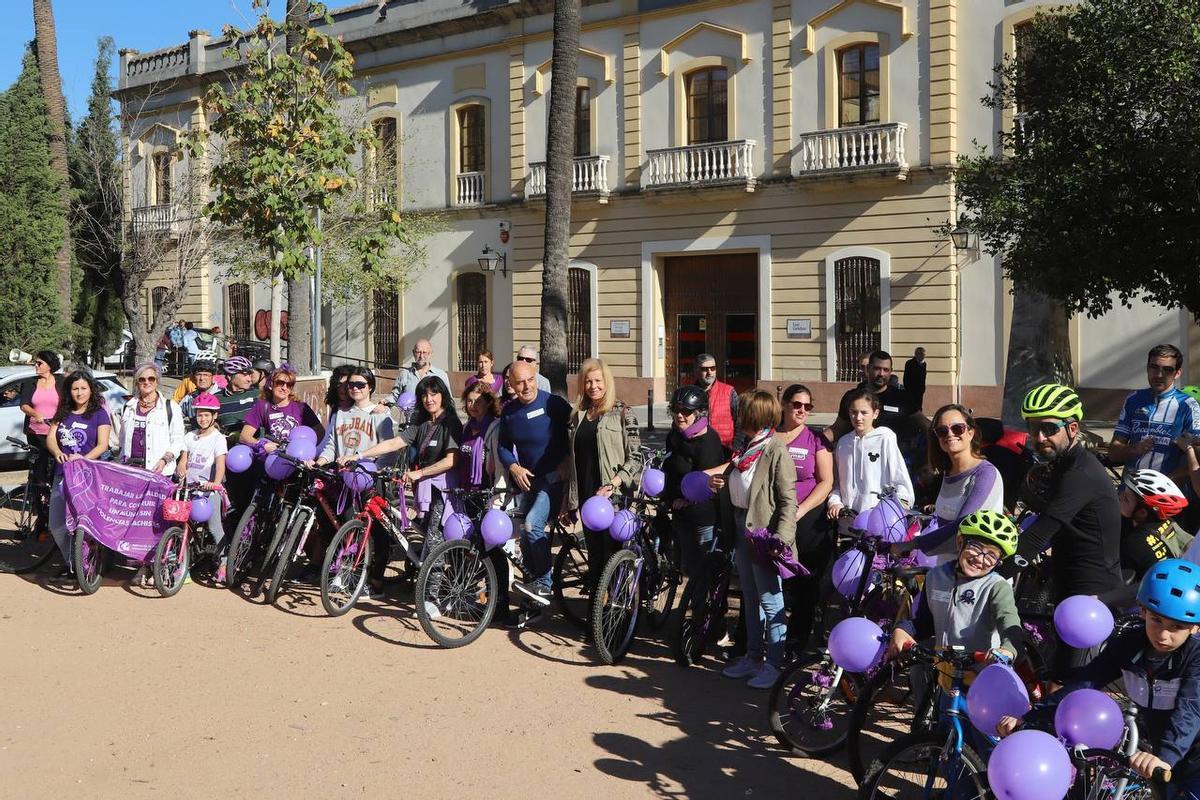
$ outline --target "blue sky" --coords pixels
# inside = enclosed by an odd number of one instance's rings
[[[145,52],[186,41],[189,30],[202,28],[216,35],[226,22],[241,25],[253,17],[250,0],[53,0],[63,87],[73,120],[78,120],[86,111],[98,37],[112,36],[118,49],[128,47]],[[24,45],[34,37],[31,0],[7,0],[4,4],[5,23],[0,29],[0,91],[12,84],[19,73]],[[272,0],[272,13],[281,13],[286,0]],[[116,60],[114,56],[113,83],[116,87]],[[328,4],[333,7],[347,4],[341,0]]]

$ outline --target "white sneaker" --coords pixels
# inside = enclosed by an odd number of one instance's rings
[[[430,601],[424,601],[424,609],[428,618],[431,619],[437,619],[442,616],[441,612],[437,605]]]
[[[742,656],[722,670],[722,675],[728,678],[735,679],[745,679],[755,675],[759,672],[760,663],[746,656]]]
[[[749,680],[747,684],[750,688],[762,690],[771,689],[776,682],[780,674],[779,669],[773,665],[764,662],[758,669],[756,674]]]

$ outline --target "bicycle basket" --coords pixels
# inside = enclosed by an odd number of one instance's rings
[[[170,522],[176,522],[181,523],[186,522],[190,519],[191,505],[191,500],[181,500],[170,498],[163,501],[162,514],[164,520]]]

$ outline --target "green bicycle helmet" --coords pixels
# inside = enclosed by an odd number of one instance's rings
[[[1200,386],[1191,385],[1181,387],[1181,391],[1193,399],[1200,401]]]
[[[1055,383],[1048,383],[1036,387],[1026,394],[1022,404],[1021,414],[1024,419],[1047,418],[1066,420],[1081,420],[1083,416],[1082,404],[1078,395],[1071,387]]]
[[[1018,532],[1012,521],[1002,514],[991,510],[983,509],[966,516],[960,523],[958,531],[960,535],[984,540],[999,547],[1003,558],[1011,557],[1017,552]]]

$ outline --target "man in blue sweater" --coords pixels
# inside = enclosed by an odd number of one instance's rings
[[[537,372],[532,364],[517,360],[509,370],[509,383],[516,396],[516,402],[510,403],[502,413],[498,441],[499,460],[509,474],[512,486],[521,492],[521,509],[525,515],[525,527],[521,534],[524,561],[533,580],[514,583],[513,588],[542,607],[549,605],[551,596],[551,566],[550,540],[546,531],[547,522],[560,503],[562,484],[559,469],[568,453],[567,426],[571,408],[563,398],[538,389]]]

